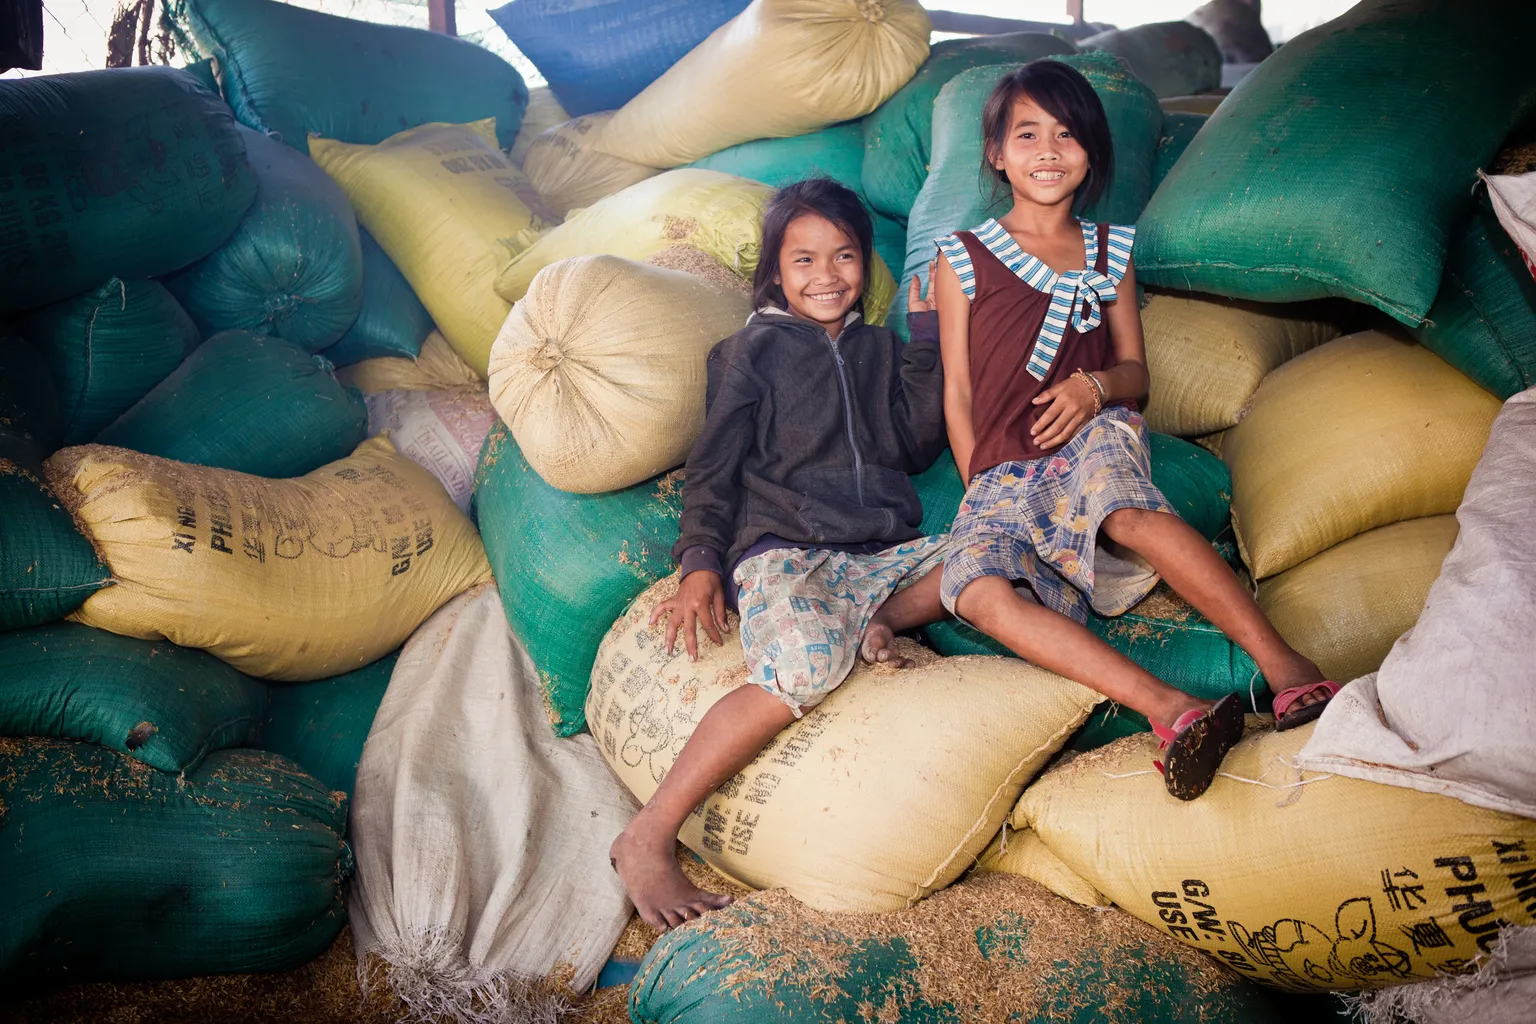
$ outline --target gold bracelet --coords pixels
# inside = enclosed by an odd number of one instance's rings
[[[1081,380],[1090,387],[1095,403],[1094,415],[1098,414],[1103,408],[1105,393],[1101,384],[1090,374],[1079,368],[1070,376]]]

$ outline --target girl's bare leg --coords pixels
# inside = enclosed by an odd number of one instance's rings
[[[895,646],[895,634],[946,618],[947,614],[940,599],[941,568],[932,570],[913,584],[892,594],[874,614],[861,641],[861,656],[867,663],[891,663],[898,668],[910,667],[911,661],[900,656]]]
[[[1177,515],[1138,509],[1122,509],[1108,515],[1100,528],[1110,539],[1144,557],[1173,590],[1253,657],[1272,690],[1277,693],[1289,687],[1318,682],[1326,678],[1314,663],[1292,648],[1277,632],[1248,591],[1207,541]],[[1326,698],[1314,694],[1296,705],[1301,706]]]
[[[794,714],[781,700],[754,684],[741,686],[715,704],[701,721],[651,799],[612,845],[609,856],[641,918],[653,927],[664,931],[732,902],[729,896],[702,891],[689,882],[675,861],[675,846],[680,826],[696,806],[749,763],[775,735],[794,720]]]
[[[1008,580],[989,576],[972,581],[961,592],[956,603],[957,614],[1032,663],[1080,683],[1168,728],[1185,711],[1208,708],[1214,703],[1184,693],[1153,676],[1073,620],[1018,595]]]

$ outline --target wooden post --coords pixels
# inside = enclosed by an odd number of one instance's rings
[[[29,70],[41,70],[43,50],[43,0],[0,0],[0,72],[18,68]]]
[[[428,0],[429,26],[431,30],[452,36],[456,36],[455,0]]]
[[[1084,21],[1084,0],[1066,0],[1066,13],[1072,20],[1074,24],[1081,25]]]

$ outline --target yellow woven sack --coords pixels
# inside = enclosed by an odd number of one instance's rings
[[[421,622],[456,594],[491,578],[477,531],[431,474],[400,454],[383,437],[366,440],[349,456],[296,479],[272,480],[160,459],[118,448],[92,445],[63,449],[46,462],[47,477],[63,502],[80,518],[112,572],[114,585],[93,594],[71,619],[120,634],[205,649],[251,676],[296,682],[330,677],[375,661],[401,644]]]
[[[1087,907],[1111,906],[1111,901],[1073,871],[1045,846],[1031,830],[1015,830],[1005,825],[997,837],[982,855],[972,874],[1000,873],[1019,875],[1040,883],[1058,895]]]
[[[400,357],[379,357],[365,360],[337,370],[335,376],[342,385],[355,387],[365,395],[394,390],[435,390],[466,387],[483,388],[485,384],[481,377],[462,360],[439,331],[433,331],[424,342],[416,359]]]
[[[889,911],[904,908],[960,877],[993,838],[1021,788],[1066,741],[1100,698],[1084,687],[1015,659],[978,656],[942,659],[912,643],[907,652],[920,664],[905,670],[863,664],[821,704],[783,731],[746,769],[702,803],[680,831],[683,842],[721,872],[754,888],[782,888],[817,910]],[[611,767],[639,801],[648,800],[706,711],[748,678],[733,614],[723,648],[701,638],[698,662],[690,662],[680,642],[671,658],[664,652],[664,630],[646,625],[653,606],[678,589],[675,575],[652,586],[614,625],[599,648],[586,707],[588,726]]]
[[[660,251],[685,244],[707,253],[747,281],[752,279],[760,256],[763,209],[774,190],[761,183],[711,170],[688,168],[669,171],[631,186],[573,214],[512,260],[497,280],[496,291],[509,302],[521,301],[536,274],[550,264],[573,256],[604,254],[643,262]],[[887,266],[875,255],[865,293],[865,320],[882,325],[895,296],[896,284]]]
[[[611,111],[571,119],[548,129],[531,142],[523,163],[525,173],[542,200],[553,210],[563,216],[660,173],[659,169],[638,164],[597,151],[592,144],[612,116]]]
[[[1417,622],[1430,590],[1458,535],[1458,524],[1454,514],[1411,520],[1367,531],[1262,582],[1258,591],[1258,603],[1287,642],[1315,662],[1331,678],[1345,682],[1376,671],[1394,643]]]
[[[570,120],[570,115],[561,105],[548,86],[542,86],[530,90],[528,104],[518,133],[508,153],[512,161],[522,167],[527,154],[536,138],[545,131]]]
[[[490,398],[531,467],[553,488],[575,493],[599,493],[628,487],[683,464],[704,422],[707,354],[720,341],[740,328],[752,310],[750,300],[738,290],[721,290],[692,275],[609,256],[588,256],[559,261],[540,272],[526,296],[514,306],[491,352]]]
[[[1256,579],[1272,576],[1369,529],[1405,520],[1455,512],[1502,403],[1427,350],[1373,331],[1337,339],[1294,359],[1266,377],[1241,421],[1223,436],[1222,452],[1233,478],[1233,519],[1240,552]]]
[[[755,0],[739,15],[722,26],[616,113],[595,145],[600,151],[643,165],[666,168],[691,162],[730,146],[756,139],[796,136],[867,115],[904,85],[928,56],[930,19],[918,0]]]
[[[1151,430],[1189,438],[1228,429],[1239,421],[1243,409],[1268,373],[1292,358],[1339,335],[1339,330],[1320,318],[1304,316],[1310,305],[1266,305],[1212,297],[1163,293],[1149,295],[1141,313],[1151,385],[1145,413]]]
[[[1473,807],[1453,798],[1290,767],[1316,726],[1310,725],[1281,734],[1266,727],[1251,733],[1229,753],[1213,786],[1196,801],[1171,798],[1150,762],[1158,754],[1151,734],[1132,736],[1074,759],[1046,774],[1026,791],[1012,817],[1015,827],[1028,828],[1073,871],[1128,912],[1258,981],[1293,990],[1357,990],[1462,972],[1495,942],[1501,924],[1536,924],[1536,821]]]
[[[510,307],[493,289],[499,270],[558,218],[544,207],[526,178],[496,147],[494,118],[465,125],[427,124],[400,133],[376,145],[355,145],[312,136],[310,155],[345,190],[359,219],[406,277],[444,336],[471,367],[484,377],[490,347]]]

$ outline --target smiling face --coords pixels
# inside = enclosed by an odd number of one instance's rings
[[[814,214],[803,214],[794,218],[786,227],[775,280],[783,292],[790,312],[797,317],[820,324],[836,337],[848,312],[854,308],[862,293],[864,281],[863,257],[858,241],[828,219]]]
[[[1073,202],[1074,193],[1087,177],[1089,169],[1087,154],[1069,128],[1026,94],[1014,99],[1005,142],[988,154],[993,167],[1005,173],[1016,198],[1047,206]]]

